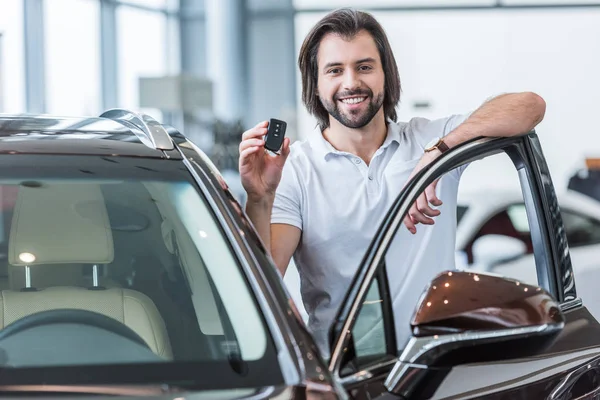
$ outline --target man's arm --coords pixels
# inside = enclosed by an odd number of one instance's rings
[[[271,224],[271,212],[274,200],[270,197],[264,197],[260,199],[248,199],[246,206],[246,212],[264,243],[282,277],[284,276],[292,256],[299,243],[301,235],[301,230],[294,226],[286,224]]]
[[[537,94],[529,92],[500,95],[486,102],[476,110],[461,124],[443,138],[447,146],[451,148],[471,139],[482,136],[487,137],[508,137],[526,133],[530,131],[541,122],[545,114],[546,105],[544,100]],[[434,224],[433,217],[439,216],[440,212],[429,205],[439,206],[443,203],[436,197],[435,189],[438,181],[435,181],[419,196],[409,211],[404,220],[405,225],[412,234],[416,233],[416,225],[420,223],[428,225]],[[425,153],[411,174],[409,180],[419,171],[434,160],[442,153],[438,149],[430,152]]]
[[[290,139],[285,137],[280,155],[272,156],[264,151],[264,136],[267,132],[268,121],[264,121],[243,133],[239,149],[240,153],[239,168],[242,184],[248,196],[246,204],[246,212],[283,277],[291,257],[299,242],[301,229],[291,225],[277,224],[272,228],[271,223],[271,216],[275,199],[275,194],[282,178],[283,167],[290,152]]]
[[[301,236],[301,230],[295,226],[286,224],[271,224],[271,238],[276,238],[276,240],[271,239],[271,251],[272,257],[282,277],[284,276],[291,259],[299,243]]]
[[[546,106],[545,101],[537,94],[529,92],[500,95],[486,102],[471,114],[469,118],[444,138],[444,142],[451,148],[468,140],[479,136],[494,137],[509,137],[529,132],[542,121],[545,114]]]

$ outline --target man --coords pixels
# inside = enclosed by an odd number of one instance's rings
[[[315,25],[303,43],[298,61],[302,76],[302,99],[309,112],[317,118],[319,130],[306,140],[292,145],[286,138],[279,156],[268,155],[263,149],[267,123],[263,122],[243,134],[239,162],[242,183],[248,195],[246,210],[269,250],[280,272],[283,276],[293,254],[300,275],[302,298],[309,317],[308,324],[322,350],[327,353],[327,332],[352,278],[382,218],[408,179],[448,149],[477,136],[510,136],[528,132],[541,121],[545,112],[545,102],[535,93],[504,94],[488,101],[467,117],[458,115],[433,121],[416,117],[407,123],[397,122],[396,109],[401,91],[398,71],[392,51],[382,27],[370,14],[349,9],[331,12]],[[442,225],[455,229],[454,212],[444,212],[456,209],[456,194],[461,171],[456,171],[455,178],[446,184],[444,196],[436,194],[435,182],[416,200],[404,222],[408,232],[418,238],[417,224]],[[454,240],[438,240],[449,256],[454,253]],[[399,281],[403,268],[388,269],[389,281]],[[394,313],[405,317],[406,311],[395,300]],[[389,286],[393,297],[396,285]]]

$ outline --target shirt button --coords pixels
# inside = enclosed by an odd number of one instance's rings
[[[361,160],[357,158],[353,161],[357,164],[360,164],[361,162]]]
[[[373,177],[369,175],[368,178],[368,179],[372,181],[373,179]]]

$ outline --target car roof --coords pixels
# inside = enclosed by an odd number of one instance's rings
[[[169,158],[182,159],[181,155],[175,149],[169,150],[162,150],[153,148],[144,142],[144,133],[134,125],[120,120],[98,117],[79,118],[59,117],[44,115],[0,115],[0,154],[50,154],[73,155],[126,156],[157,158]]]

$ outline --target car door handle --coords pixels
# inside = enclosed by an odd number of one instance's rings
[[[595,359],[573,371],[563,378],[547,398],[549,400],[557,400],[570,399],[574,400],[581,399],[600,399],[600,386],[593,385],[590,383],[598,381],[597,377],[600,376],[600,358],[595,358]],[[589,374],[595,374],[597,379],[587,379],[590,378]]]

